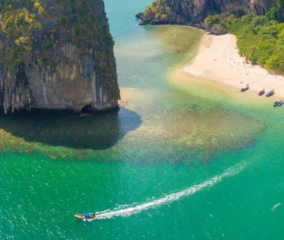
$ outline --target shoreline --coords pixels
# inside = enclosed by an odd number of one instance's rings
[[[236,42],[237,42],[236,36],[229,34],[218,36],[205,34],[201,42],[197,54],[191,61],[183,66],[179,71],[191,77],[197,77],[209,81],[213,81],[228,87],[231,87],[240,91],[244,85],[249,84],[250,88],[247,92],[251,91],[257,93],[265,87],[266,92],[275,89],[275,95],[270,98],[280,98],[284,97],[284,78],[280,75],[272,74],[262,67],[258,65],[251,65],[250,63],[246,63],[245,58],[240,56],[238,50]],[[190,78],[186,81],[190,83]]]

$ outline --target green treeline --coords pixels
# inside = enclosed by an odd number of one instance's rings
[[[155,15],[155,17],[159,20],[166,20],[171,13],[171,8],[167,6],[165,0],[155,0],[151,5],[147,5],[146,9],[143,14],[145,18],[146,18],[151,15]]]
[[[228,32],[236,35],[238,40],[237,44],[239,48],[240,54],[246,56],[248,60],[261,65],[270,71],[281,74],[284,74],[284,11],[284,0],[277,0],[274,7],[267,11],[266,16],[258,16],[252,13],[246,15],[241,11],[234,13],[222,13],[224,14],[210,16],[205,19],[205,26],[209,31],[213,26],[215,29],[226,30]]]

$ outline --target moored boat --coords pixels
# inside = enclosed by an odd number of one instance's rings
[[[241,92],[244,92],[248,90],[249,88],[249,84],[245,85],[241,90]]]
[[[80,214],[74,215],[75,218],[80,219],[91,219],[95,218],[96,214],[95,216],[95,213],[83,213],[85,214]]]
[[[278,106],[282,106],[283,104],[283,100],[279,100],[281,101],[278,101]]]
[[[266,94],[266,97],[270,97],[270,96],[274,95],[275,91],[274,93],[274,90],[271,91]]]
[[[259,96],[263,96],[261,95],[265,94],[265,89],[264,89],[259,92]]]
[[[279,102],[277,101],[275,101],[274,106],[274,107],[278,106]]]

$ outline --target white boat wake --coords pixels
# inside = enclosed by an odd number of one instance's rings
[[[274,205],[272,209],[271,207],[271,211],[276,211],[274,210],[282,204],[280,203],[278,203]]]
[[[183,197],[192,195],[199,191],[200,191],[208,187],[211,187],[216,184],[222,181],[224,178],[233,176],[238,174],[247,166],[246,162],[242,162],[237,164],[232,167],[228,168],[222,175],[216,176],[208,180],[197,185],[191,187],[179,192],[170,194],[162,198],[149,202],[140,205],[128,206],[122,206],[113,210],[113,211],[108,210],[101,212],[96,212],[96,218],[88,220],[89,221],[112,218],[116,216],[128,217],[128,216],[139,213],[143,211],[176,201]]]

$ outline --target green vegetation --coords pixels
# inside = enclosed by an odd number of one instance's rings
[[[110,92],[115,98],[119,98],[119,91],[117,85],[117,81],[115,60],[113,56],[113,47],[114,43],[109,31],[107,19],[104,13],[103,5],[102,1],[96,0],[63,0],[59,1],[29,0],[0,0],[0,63],[7,72],[14,73],[18,71],[19,66],[23,65],[27,66],[32,64],[36,64],[42,69],[51,69],[50,72],[56,72],[56,66],[60,65],[65,58],[62,48],[70,43],[76,47],[76,52],[81,60],[86,62],[86,57],[91,59],[96,71],[96,74],[102,86]],[[91,77],[92,73],[89,71],[86,77]]]
[[[171,8],[167,6],[165,0],[157,0],[153,2],[152,5],[147,5],[146,9],[143,14],[145,18],[149,17],[149,16],[153,15],[159,20],[166,20],[171,14]]]
[[[241,11],[236,13],[226,13],[218,15],[210,16],[205,20],[205,25],[207,30],[217,26],[225,29],[229,32],[236,35],[238,40],[237,44],[240,50],[240,54],[246,56],[248,60],[261,65],[270,71],[281,74],[284,74],[284,16],[284,1],[277,0],[274,7],[267,11],[266,16],[258,16],[252,13],[245,15]]]

